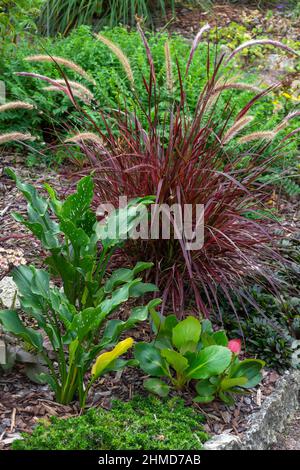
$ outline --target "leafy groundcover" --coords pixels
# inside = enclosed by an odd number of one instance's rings
[[[85,415],[66,419],[59,419],[54,417],[49,421],[41,421],[33,431],[32,435],[24,434],[23,439],[13,442],[13,449],[22,450],[146,450],[184,450],[201,449],[203,444],[209,438],[203,429],[203,416],[195,411],[192,407],[185,407],[183,400],[176,398],[167,401],[163,401],[151,396],[147,398],[136,396],[130,402],[114,401],[110,411],[101,408],[88,410]]]

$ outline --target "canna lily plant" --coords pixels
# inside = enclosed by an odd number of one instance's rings
[[[127,213],[127,223],[119,227],[119,239],[102,237],[105,232],[105,223],[99,231],[94,212],[90,209],[93,193],[92,178],[84,177],[78,184],[77,191],[61,202],[51,187],[47,186],[50,200],[41,197],[32,185],[22,183],[10,169],[8,173],[13,177],[28,201],[28,213],[27,218],[15,213],[14,218],[26,226],[39,239],[51,255],[45,260],[51,269],[50,273],[44,269],[37,269],[33,266],[19,266],[13,272],[13,278],[17,288],[21,309],[27,320],[22,321],[17,310],[0,310],[0,319],[3,329],[19,338],[39,357],[41,365],[36,372],[35,380],[47,382],[53,391],[58,402],[66,404],[78,398],[81,408],[85,407],[87,396],[91,386],[98,378],[109,371],[122,370],[125,366],[135,364],[135,360],[127,360],[120,358],[132,347],[133,341],[130,337],[120,341],[121,335],[147,319],[149,312],[153,313],[160,300],[155,298],[146,305],[133,308],[127,320],[109,319],[110,315],[131,298],[137,298],[148,292],[156,292],[156,285],[142,282],[141,273],[150,268],[153,264],[140,262],[135,265],[133,269],[125,268],[116,269],[108,278],[106,271],[107,265],[114,250],[123,243],[124,230],[130,230],[136,219],[134,208],[145,202],[147,205],[148,199],[132,202]],[[56,279],[60,276],[62,288],[58,288],[50,282],[50,274]],[[108,217],[107,224],[113,219],[119,219],[117,210]],[[103,246],[99,253],[98,242]],[[35,324],[34,328],[27,325]]]
[[[164,317],[153,311],[151,315],[156,339],[151,343],[137,343],[134,353],[142,370],[152,376],[144,381],[144,385],[147,390],[161,396],[167,396],[171,387],[180,391],[196,381],[195,387],[197,394],[195,402],[208,403],[217,397],[228,403],[233,403],[233,393],[242,393],[258,384],[262,377],[260,372],[265,363],[257,359],[247,359],[240,361],[237,356],[240,351],[239,339],[228,341],[225,331],[221,330],[214,332],[210,320],[200,321],[191,315],[181,322],[173,315]]]

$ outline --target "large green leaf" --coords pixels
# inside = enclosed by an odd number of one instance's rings
[[[22,182],[17,176],[11,168],[6,168],[5,170],[6,174],[12,178],[15,182],[17,187],[23,194],[27,200],[37,212],[38,214],[43,215],[45,214],[48,206],[47,200],[39,196],[35,188],[31,185],[27,183]]]
[[[84,216],[85,213],[89,208],[91,204],[93,197],[94,184],[91,176],[86,176],[79,181],[77,185],[77,191],[69,196],[67,198],[62,205],[60,212],[60,220],[69,219],[75,223]]]
[[[151,204],[155,201],[155,196],[146,196],[148,197],[137,198],[130,201],[126,207],[114,210],[109,216],[106,224],[97,224],[96,231],[96,238],[101,240],[103,247],[106,249],[122,244],[129,236],[132,229],[136,227],[140,220],[140,211],[141,207]]]
[[[139,361],[140,368],[148,374],[157,377],[168,375],[168,371],[167,366],[165,360],[161,356],[159,350],[154,346],[152,344],[140,342],[135,346],[134,353],[135,358]]]
[[[262,379],[261,370],[264,367],[265,363],[264,361],[256,359],[245,359],[236,365],[231,372],[231,378],[247,377],[247,382],[240,386],[243,388],[251,388],[257,385]]]
[[[134,279],[136,275],[144,270],[151,268],[153,265],[153,263],[139,262],[133,269],[123,268],[118,269],[113,272],[111,276],[105,284],[104,289],[105,292],[108,293],[112,292],[116,286],[120,285],[126,282],[129,282]]]
[[[193,352],[196,348],[200,338],[201,330],[201,324],[199,320],[192,316],[189,316],[184,320],[180,322],[173,328],[172,335],[172,342],[175,347],[182,353],[189,351]]]
[[[231,388],[238,387],[242,387],[246,385],[247,385],[248,379],[247,377],[243,376],[235,378],[225,378],[221,381],[220,386],[221,390],[224,391],[230,390]]]
[[[214,341],[214,343],[218,345],[225,346],[225,348],[228,344],[228,339],[225,331],[224,330],[220,330],[213,333],[212,337]]]
[[[34,283],[34,276],[36,269],[32,266],[19,266],[14,269],[12,273],[13,279],[18,289],[20,300],[21,306],[23,310],[30,313],[38,322],[40,326],[45,325],[45,320],[43,315],[45,306],[45,300],[43,296],[33,292],[32,287]],[[36,283],[35,285],[35,291],[39,290],[38,289]]]
[[[145,380],[143,384],[146,390],[157,395],[161,397],[165,397],[169,394],[170,388],[166,383],[161,380],[157,378],[150,378]]]
[[[161,349],[161,354],[171,366],[178,374],[182,374],[188,367],[189,364],[187,359],[179,353],[177,351],[168,349]]]
[[[116,287],[133,280],[134,276],[133,270],[126,268],[121,268],[114,271],[106,283],[105,282],[104,289],[105,293],[111,293]]]
[[[59,242],[57,236],[59,232],[59,225],[53,220],[52,220],[48,211],[48,201],[44,198],[40,196],[34,186],[22,182],[11,169],[6,169],[6,173],[15,180],[17,188],[21,191],[28,202],[27,211],[27,220],[20,213],[12,213],[12,216],[19,222],[25,225],[43,244],[46,249],[54,249],[59,247]]]
[[[146,283],[140,282],[138,283],[137,283],[130,288],[130,296],[136,298],[144,295],[147,293],[153,292],[157,292],[159,290],[156,285],[151,283]]]
[[[69,327],[69,331],[72,335],[77,337],[79,341],[84,340],[87,335],[99,327],[102,321],[107,315],[101,310],[101,303],[97,308],[91,307],[87,308],[76,314],[73,318],[72,322]]]
[[[74,222],[70,220],[61,220],[60,224],[60,228],[61,230],[70,241],[75,251],[82,249],[83,252],[86,247],[87,247],[89,242],[89,238],[82,228],[77,228]]]
[[[221,374],[230,364],[232,355],[231,351],[227,348],[222,346],[215,345],[209,346],[200,351],[192,362],[188,371],[187,372],[187,376],[191,379],[206,379],[212,376]]]
[[[43,347],[43,339],[41,335],[36,331],[30,328],[25,327],[21,321],[16,311],[10,310],[2,310],[0,313],[0,321],[4,329],[10,333],[21,338],[28,343],[38,351],[42,351]]]
[[[196,383],[196,390],[199,396],[202,397],[208,396],[210,397],[216,393],[217,389],[217,385],[213,384],[207,379],[206,380],[202,380]]]

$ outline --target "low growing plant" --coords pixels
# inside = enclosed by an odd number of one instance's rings
[[[114,400],[112,409],[108,411],[102,408],[90,409],[82,416],[64,419],[52,418],[50,423],[39,423],[31,435],[23,434],[23,440],[18,440],[13,443],[13,449],[20,450],[144,450],[186,450],[201,449],[204,442],[209,438],[203,429],[204,418],[191,407],[186,407],[183,400],[177,398],[163,401],[153,396],[149,397],[136,396],[128,402]]]
[[[194,401],[208,403],[218,397],[227,403],[233,403],[233,394],[242,393],[258,384],[262,378],[261,373],[264,362],[257,359],[245,359],[241,361],[237,358],[241,349],[240,340],[234,340],[228,341],[225,331],[221,330],[214,332],[210,320],[201,321],[191,316],[179,322],[174,315],[163,317],[156,313],[152,313],[153,324],[156,337],[152,343],[137,343],[134,353],[142,370],[152,377],[145,380],[144,385],[147,390],[162,396],[167,396],[170,390],[170,385],[177,390],[183,390],[191,381],[196,381],[197,396]],[[163,381],[161,377],[166,378],[167,382]]]
[[[52,274],[62,282],[62,290],[50,284],[50,274],[45,270],[37,269],[33,266],[20,266],[13,270],[13,278],[18,289],[21,308],[28,318],[36,324],[37,328],[28,327],[27,322],[22,321],[16,310],[0,310],[0,321],[4,329],[30,345],[31,349],[42,359],[48,370],[39,375],[38,379],[46,381],[55,393],[57,402],[66,404],[78,397],[81,407],[84,407],[89,389],[97,378],[110,370],[119,370],[134,362],[118,359],[134,344],[131,337],[118,342],[121,334],[147,318],[148,312],[161,302],[155,298],[145,306],[133,308],[127,321],[108,320],[109,315],[130,298],[137,298],[148,292],[157,291],[156,287],[152,284],[142,282],[139,273],[151,267],[151,263],[137,263],[133,269],[121,268],[114,271],[108,279],[104,280],[107,265],[114,249],[122,243],[122,226],[119,231],[120,239],[102,239],[102,249],[98,257],[98,243],[105,230],[105,225],[98,229],[95,214],[90,207],[93,196],[93,185],[91,177],[85,177],[78,184],[76,192],[70,195],[63,201],[59,200],[51,187],[46,186],[51,199],[48,200],[40,196],[32,185],[22,183],[10,169],[8,173],[15,179],[17,186],[24,194],[28,202],[28,219],[24,218],[18,214],[14,214],[15,218],[29,228],[51,255],[44,261],[50,266]],[[144,203],[141,198],[130,204],[128,213],[126,230],[130,230],[131,225],[136,217],[133,209],[135,204]],[[85,384],[85,374],[91,370],[91,378]],[[57,218],[58,222],[51,217],[50,210]],[[117,217],[117,213],[113,213],[110,217]],[[51,347],[47,348],[47,342]]]

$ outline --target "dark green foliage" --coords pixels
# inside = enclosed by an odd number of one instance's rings
[[[129,450],[133,449],[152,450],[170,449],[175,450],[183,450],[200,449],[202,445],[208,438],[202,427],[203,417],[190,407],[185,407],[183,400],[173,399],[166,401],[162,401],[154,397],[134,397],[130,402],[126,403],[119,401],[115,401],[111,410],[107,411],[101,408],[91,409],[83,416],[66,419],[52,418],[52,424],[39,424],[31,436],[26,435],[23,440],[15,441],[12,449],[27,450]]]
[[[300,313],[300,298],[296,297],[291,297],[283,292],[282,301],[270,294],[264,291],[259,287],[253,288],[253,295],[260,309],[260,311],[250,305],[247,306],[247,316],[242,307],[236,306],[238,317],[231,311],[223,313],[224,326],[234,335],[244,337],[247,353],[254,355],[264,360],[269,368],[273,368],[280,371],[291,367],[293,350],[292,343],[297,336],[298,328],[298,320]]]

